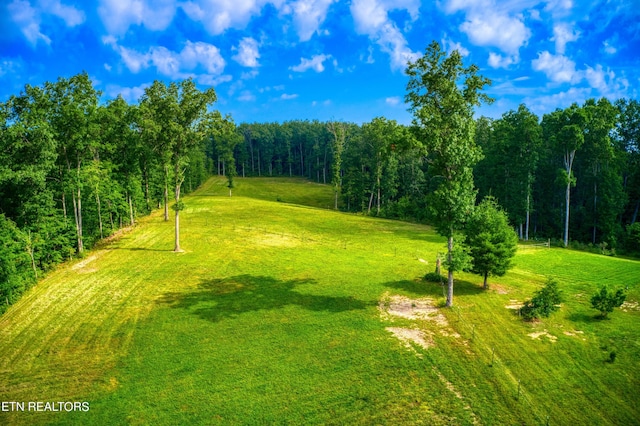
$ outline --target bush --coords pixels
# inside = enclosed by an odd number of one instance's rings
[[[558,288],[558,283],[550,277],[543,288],[535,293],[532,299],[526,301],[520,310],[520,313],[525,320],[530,321],[539,318],[548,316],[559,309],[559,305],[562,301],[561,291]]]
[[[445,282],[445,278],[441,275],[435,272],[429,272],[424,276],[424,280],[428,282],[441,283]]]
[[[613,291],[609,292],[607,286],[602,286],[598,292],[594,294],[590,300],[593,308],[599,310],[601,318],[606,318],[608,313],[613,311],[614,307],[620,307],[624,303],[626,296],[623,290],[619,289],[614,293]]]

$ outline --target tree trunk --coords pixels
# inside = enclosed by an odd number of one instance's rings
[[[165,221],[169,221],[168,203],[168,167],[166,164],[164,167],[165,176],[164,183],[165,183],[164,188],[164,219]]]
[[[258,176],[261,176],[261,166],[260,155],[260,151],[258,148],[257,153],[258,171]]]
[[[179,204],[180,196],[180,184],[176,181],[175,192],[175,199],[176,203],[175,216],[175,245],[174,252],[181,252],[180,241],[180,224],[179,217],[180,209],[178,208]]]
[[[145,189],[145,198],[147,209],[147,210],[151,210],[150,206],[149,185],[148,172],[146,164],[143,170],[143,174]]]
[[[488,288],[488,284],[487,282],[488,274],[486,271],[484,274],[484,278],[483,287],[486,291]]]
[[[76,194],[72,192],[72,199],[74,210],[75,223],[77,236],[78,254],[83,252],[82,225],[81,220],[81,201],[79,197],[81,195],[79,187],[77,191],[78,195],[78,198],[76,198]]]
[[[447,292],[446,307],[453,307],[453,295],[454,277],[452,268],[450,266],[448,271],[448,287]],[[453,239],[453,235],[449,236],[447,245],[448,249],[447,257],[449,265],[452,263],[452,258],[453,246],[454,242]]]
[[[317,155],[317,170],[316,168],[317,176],[317,181],[319,184],[320,180],[320,170],[319,155]]]
[[[254,160],[253,144],[254,143],[250,142],[251,160],[251,171],[253,175],[255,173]]]
[[[304,176],[304,163],[303,152],[303,148],[302,143],[299,144],[300,150],[300,162],[301,166],[300,173],[301,176]]]
[[[373,203],[374,193],[373,189],[371,192],[370,199],[368,205],[367,213],[370,214],[371,207]]]
[[[519,223],[519,239],[522,240],[523,238],[523,223]]]
[[[570,181],[567,185],[566,189],[565,200],[566,204],[565,213],[564,236],[564,247],[566,248],[568,245],[568,235],[569,217],[570,207],[569,209],[570,195]]]
[[[99,195],[96,191],[96,196],[97,210],[99,222],[100,237],[102,240],[103,236],[103,225],[101,213],[101,204]]]
[[[338,208],[338,189],[334,190],[334,209],[337,210]]]
[[[597,223],[597,182],[594,182],[594,199],[593,203],[594,213],[593,231],[592,238],[592,242],[595,246],[596,241]]]
[[[632,217],[631,224],[633,224],[636,222],[637,218],[640,208],[640,199],[636,202],[636,206]]]
[[[66,222],[67,217],[66,200],[65,193],[63,189],[62,196],[62,200],[63,216]]]
[[[530,216],[530,195],[528,192],[527,197],[526,216],[526,217],[525,240],[528,241],[529,240],[529,236]]]
[[[326,184],[326,180],[327,162],[327,147],[325,147],[324,161],[323,164],[323,183]]]
[[[242,167],[242,176],[244,179],[245,175],[245,163],[247,162],[243,162]]]
[[[128,192],[127,194],[128,202],[129,206],[130,220],[130,225],[133,226],[135,225],[134,215],[133,208],[132,199],[130,194]]]

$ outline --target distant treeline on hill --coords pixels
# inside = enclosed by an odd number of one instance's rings
[[[619,100],[613,104],[604,98],[545,114],[541,119],[523,105],[495,120],[483,117],[476,120],[475,141],[483,152],[483,158],[473,170],[479,201],[486,195],[493,195],[509,215],[510,220],[522,239],[562,239],[568,187],[570,198],[569,236],[577,244],[591,245],[602,251],[617,249],[639,250],[640,226],[637,221],[640,203],[640,104],[635,100]],[[344,145],[340,154],[340,209],[392,218],[427,221],[430,215],[425,196],[436,187],[440,178],[430,173],[430,156],[418,141],[417,129],[381,117],[364,124],[340,123],[344,131]],[[321,183],[332,184],[332,169],[336,160],[335,147],[336,136],[327,123],[316,121],[291,121],[282,123],[242,123],[236,128],[240,139],[234,149],[235,170],[239,176],[301,176]],[[218,174],[225,174],[224,156],[216,153],[214,144],[212,153]]]

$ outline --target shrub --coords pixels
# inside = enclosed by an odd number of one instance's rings
[[[552,313],[559,309],[559,305],[562,301],[561,291],[558,288],[558,283],[550,277],[543,288],[535,293],[531,300],[525,301],[520,311],[523,318],[528,321],[543,317],[547,317]]]
[[[441,283],[445,282],[445,278],[441,275],[435,272],[429,272],[424,276],[424,280],[428,282]]]
[[[622,289],[618,289],[615,293],[612,290],[610,293],[606,286],[602,286],[599,291],[592,296],[590,300],[593,308],[599,310],[601,318],[606,318],[608,313],[613,311],[614,307],[620,307],[624,303],[626,296]]]

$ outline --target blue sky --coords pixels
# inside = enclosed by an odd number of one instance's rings
[[[481,108],[477,113],[497,117],[523,102],[538,115],[591,98],[638,98],[640,83],[640,0],[579,1],[565,0],[442,0],[438,1],[392,0],[99,0],[95,1],[59,0],[3,0],[0,13],[0,101],[20,92],[25,84],[37,85],[86,70],[106,100],[120,95],[135,103],[148,85],[156,79],[170,81],[193,77],[202,89],[213,85],[218,95],[217,109],[231,114],[236,121],[283,121],[293,119],[345,120],[362,123],[381,115],[408,124],[412,120],[403,101],[407,79],[403,72],[407,59],[416,59],[433,39],[441,42],[447,50],[459,49],[467,64],[475,63],[494,83],[487,91],[497,102]]]

